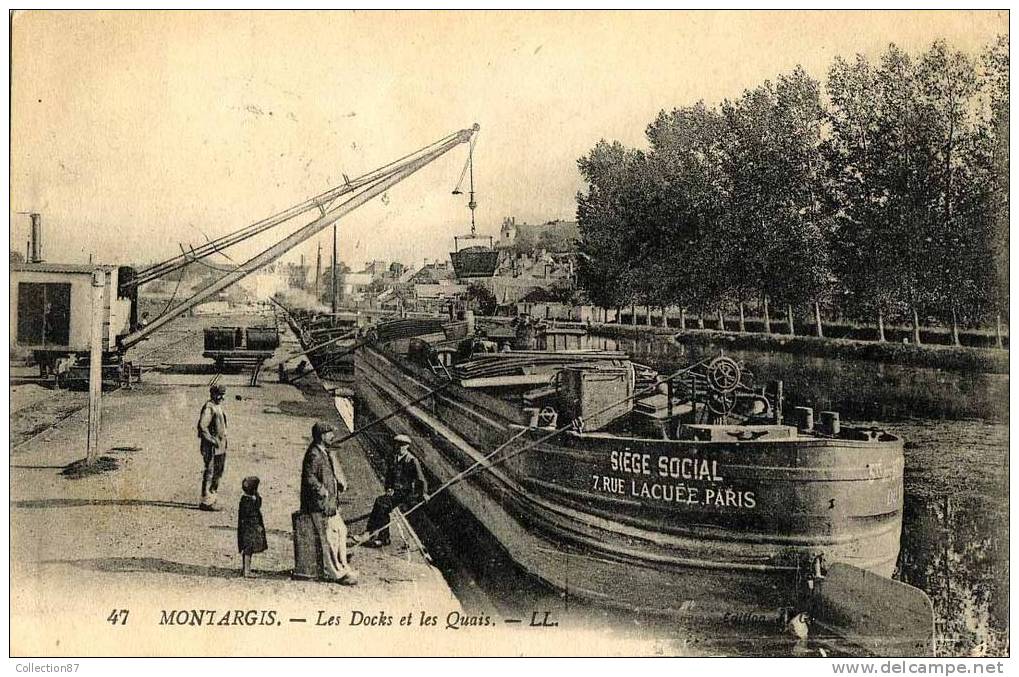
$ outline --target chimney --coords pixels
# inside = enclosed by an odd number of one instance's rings
[[[30,248],[30,257],[29,261],[33,263],[38,263],[42,261],[42,234],[41,215],[37,213],[30,213],[31,225]]]

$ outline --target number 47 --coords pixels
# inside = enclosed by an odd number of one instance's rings
[[[114,609],[110,614],[106,620],[113,625],[126,625],[128,618],[129,610],[125,609]]]

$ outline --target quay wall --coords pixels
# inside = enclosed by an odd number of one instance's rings
[[[984,349],[888,344],[808,337],[743,334],[729,332],[656,330],[602,325],[592,329],[592,335],[616,340],[618,347],[631,353],[636,361],[664,371],[722,352],[746,363],[758,384],[775,379],[783,379],[788,404],[838,410],[846,418],[888,421],[915,418],[1008,420],[1009,400],[1008,351]]]

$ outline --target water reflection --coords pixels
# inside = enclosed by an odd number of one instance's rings
[[[955,656],[1000,656],[1008,653],[1008,470],[1008,427],[975,421],[915,421],[885,426],[907,439],[903,533],[897,577],[926,591],[934,602],[939,654]]]

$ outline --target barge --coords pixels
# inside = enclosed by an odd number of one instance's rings
[[[805,411],[794,426],[784,414],[779,384],[754,385],[748,370],[725,356],[669,376],[657,374],[613,350],[534,350],[533,345],[553,345],[525,328],[517,345],[493,353],[485,331],[437,319],[433,323],[397,321],[378,325],[354,358],[359,419],[382,419],[390,433],[412,435],[415,452],[436,483],[447,483],[454,499],[486,528],[517,565],[546,584],[575,599],[657,615],[696,614],[716,616],[797,605],[834,564],[890,579],[898,557],[903,497],[903,440],[884,431],[843,426],[827,412],[814,426]]]

